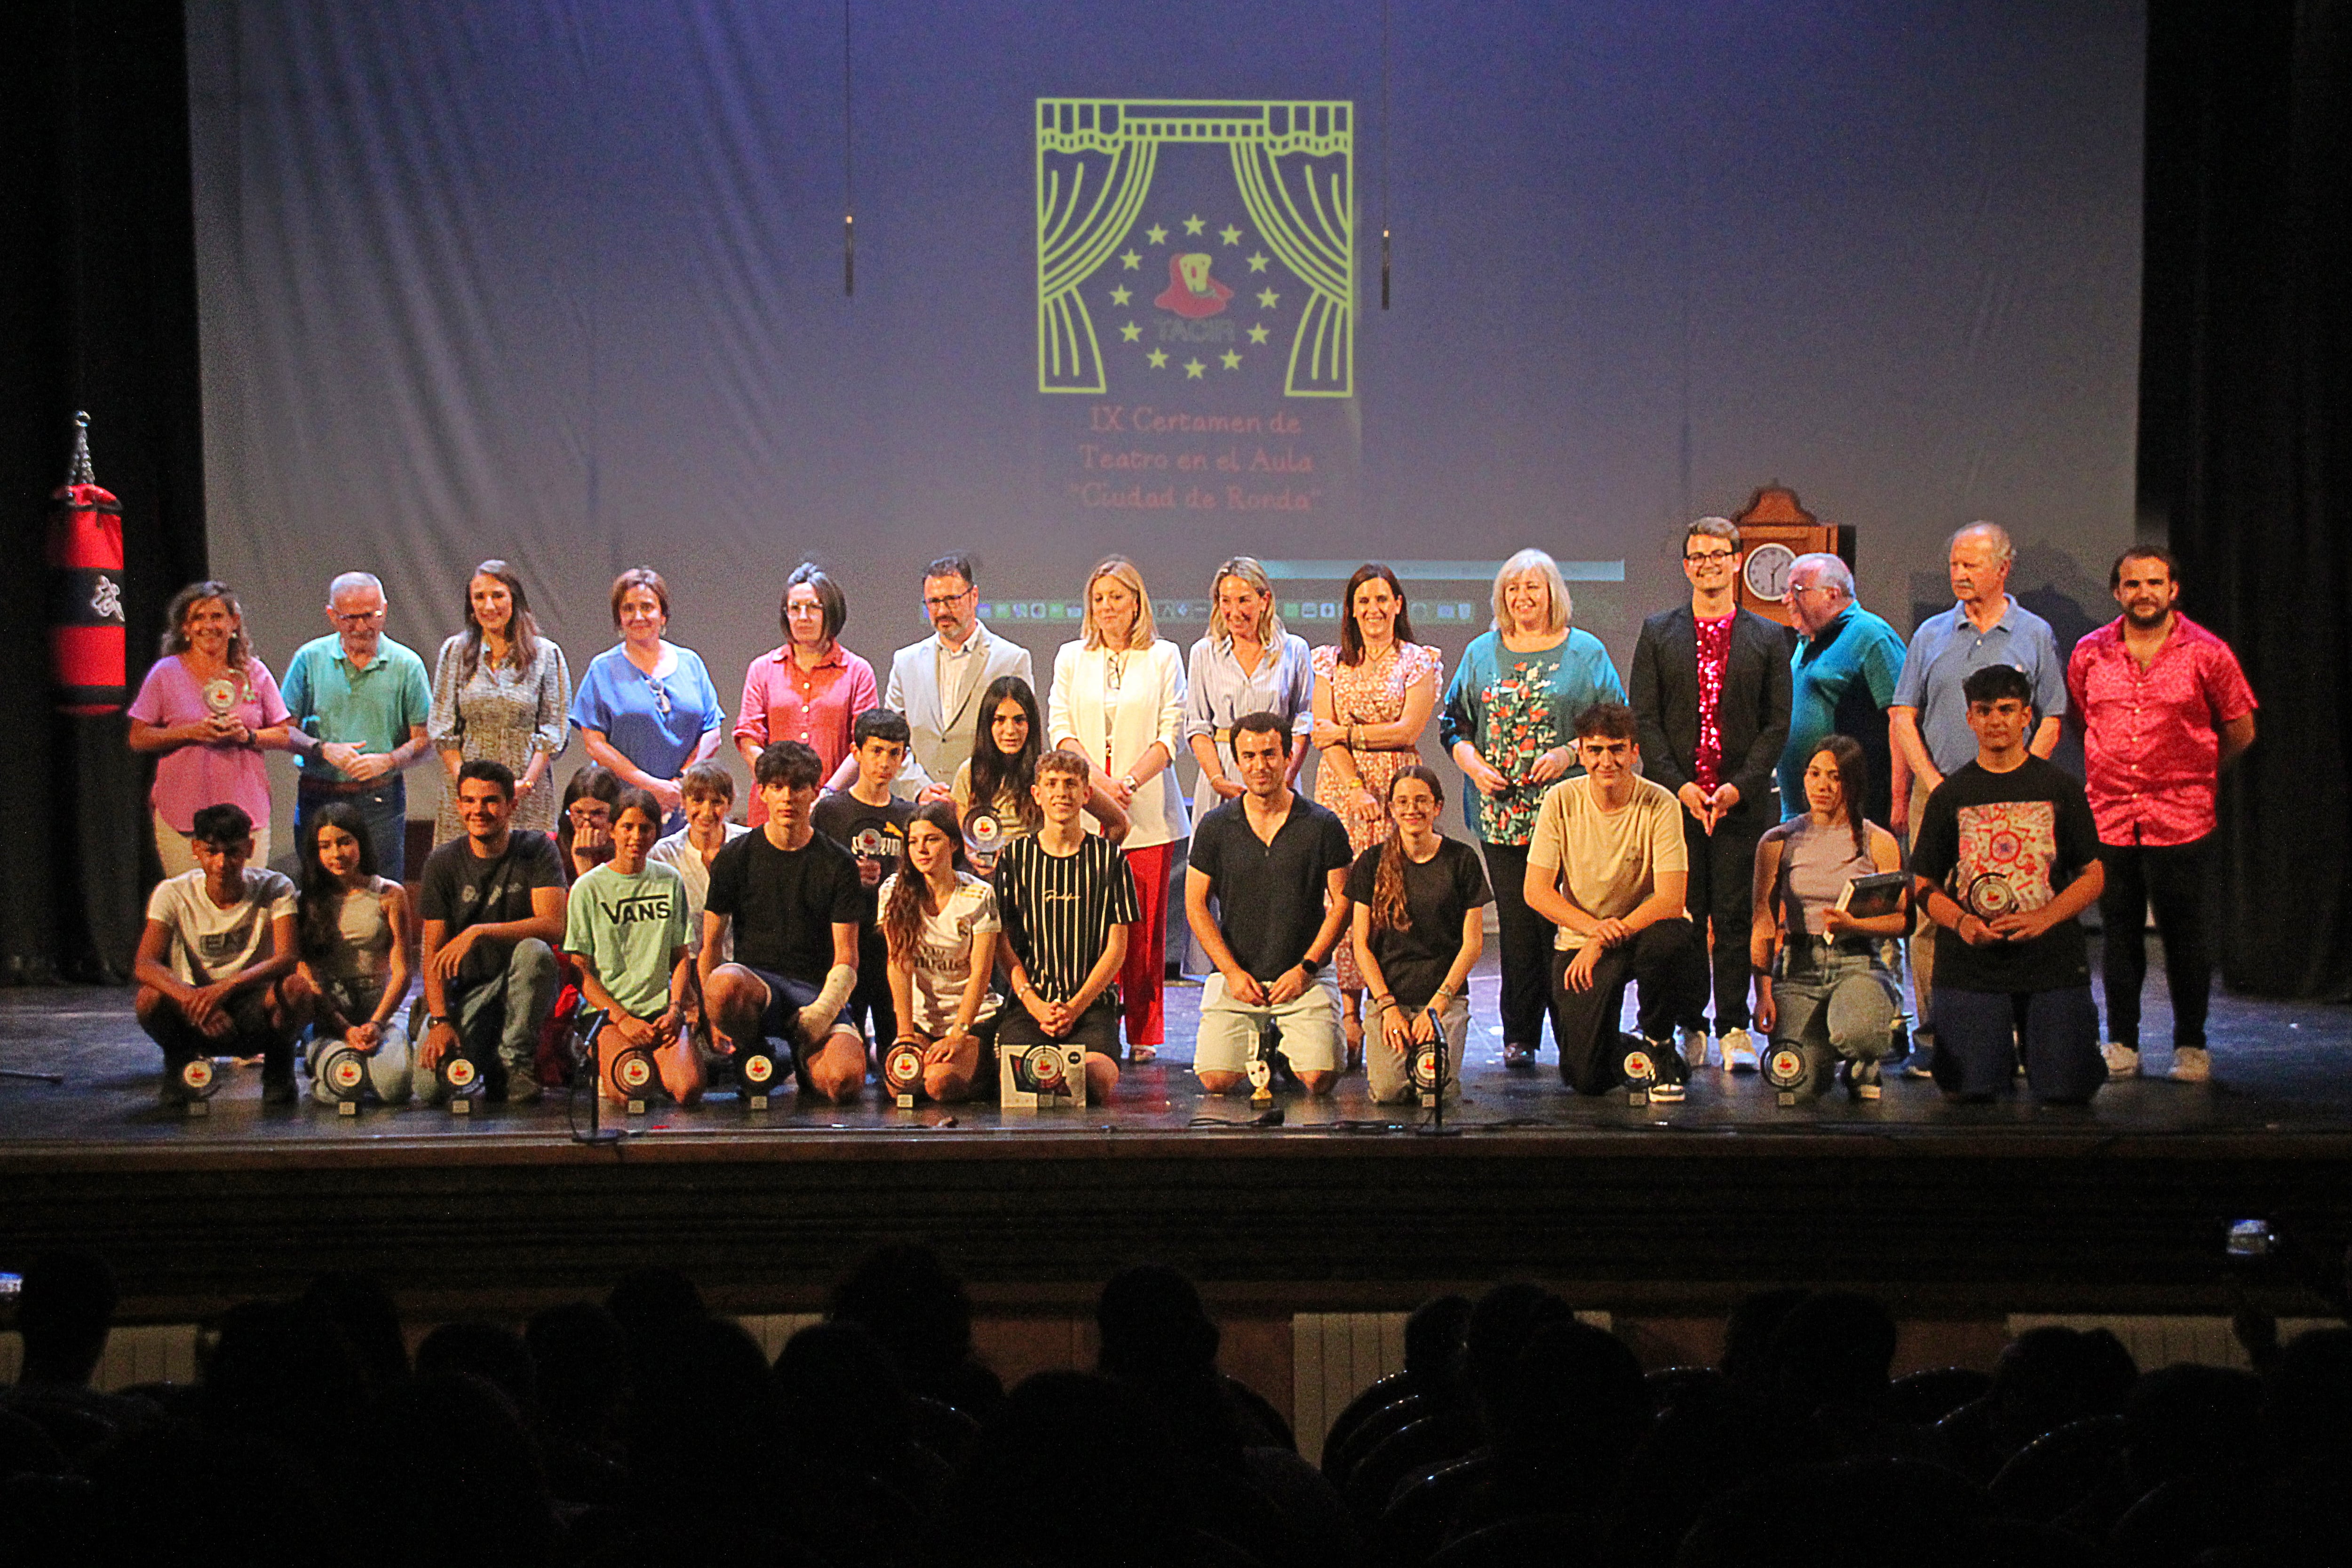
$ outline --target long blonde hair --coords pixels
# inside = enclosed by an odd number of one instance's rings
[[[1272,583],[1261,562],[1250,555],[1236,555],[1223,562],[1213,574],[1210,584],[1211,621],[1210,639],[1212,646],[1223,649],[1230,648],[1232,638],[1215,607],[1222,583],[1226,577],[1236,577],[1263,596],[1266,604],[1258,626],[1258,640],[1269,649],[1279,648],[1286,630],[1278,612]]]
[[[1089,650],[1106,646],[1091,611],[1091,592],[1098,580],[1108,574],[1128,588],[1138,601],[1137,616],[1128,637],[1126,651],[1151,647],[1158,638],[1150,597],[1137,567],[1126,556],[1115,554],[1104,558],[1088,574],[1083,597],[1084,627],[1081,645]]]

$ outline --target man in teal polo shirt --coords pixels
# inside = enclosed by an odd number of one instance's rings
[[[1784,820],[1807,813],[1803,773],[1823,740],[1843,733],[1861,744],[1870,770],[1863,807],[1867,819],[1884,825],[1889,820],[1892,775],[1888,710],[1905,661],[1906,642],[1885,620],[1858,605],[1851,568],[1835,553],[1808,553],[1791,563],[1783,599],[1801,638],[1791,655],[1792,715],[1789,741],[1777,767]]]
[[[289,667],[280,690],[294,724],[320,742],[303,761],[298,790],[296,823],[298,836],[310,814],[331,801],[343,800],[358,808],[367,824],[380,874],[395,881],[404,880],[405,792],[401,772],[426,751],[431,692],[425,667],[415,651],[383,635],[387,605],[380,580],[369,573],[350,572],[332,579],[326,612],[334,632],[302,646]]]

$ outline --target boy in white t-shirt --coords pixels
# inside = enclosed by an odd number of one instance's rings
[[[275,871],[247,867],[254,847],[252,820],[240,806],[222,803],[194,812],[190,843],[198,868],[164,880],[152,890],[134,965],[135,1011],[142,1026],[163,1050],[165,1068],[161,1100],[172,1107],[186,1102],[180,1074],[186,1062],[204,1056],[261,1055],[264,1104],[291,1104],[296,1100],[291,1047],[302,1021],[279,989],[299,962],[296,890],[290,879]]]
[[[1553,963],[1551,1012],[1563,1079],[1582,1094],[1601,1094],[1620,1085],[1623,1058],[1617,1026],[1628,981],[1639,986],[1639,1024],[1657,1074],[1648,1091],[1654,1101],[1683,1100],[1685,1070],[1671,1041],[1675,1015],[1688,986],[1680,971],[1695,930],[1685,907],[1688,861],[1676,797],[1636,773],[1641,756],[1634,713],[1623,704],[1601,701],[1575,720],[1577,754],[1587,773],[1555,785],[1544,799],[1529,844],[1525,894],[1528,905],[1559,927]]]

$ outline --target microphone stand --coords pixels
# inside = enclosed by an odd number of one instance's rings
[[[589,1080],[591,1109],[588,1131],[583,1136],[573,1124],[572,1142],[587,1145],[619,1144],[625,1135],[619,1128],[608,1131],[601,1128],[602,1085],[596,1040],[608,1021],[608,1015],[601,1009],[587,1008],[576,1015],[574,1069],[575,1086],[583,1073]]]

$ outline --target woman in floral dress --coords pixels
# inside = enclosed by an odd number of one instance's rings
[[[1340,816],[1356,854],[1384,839],[1389,826],[1384,803],[1389,782],[1400,767],[1418,760],[1418,742],[1436,707],[1443,668],[1439,650],[1412,642],[1405,600],[1396,574],[1383,564],[1360,566],[1348,583],[1340,643],[1314,651],[1313,742],[1322,754],[1313,798]],[[1348,942],[1336,952],[1349,1070],[1361,1064],[1363,982]]]
[[[1469,645],[1446,696],[1439,733],[1469,784],[1464,814],[1486,857],[1499,928],[1504,1060],[1507,1067],[1529,1067],[1540,1043],[1548,1004],[1552,927],[1524,902],[1528,845],[1542,800],[1555,783],[1575,772],[1573,722],[1594,701],[1625,701],[1622,682],[1598,637],[1570,626],[1573,604],[1556,563],[1547,552],[1528,548],[1504,563],[1493,587],[1493,627]]]

